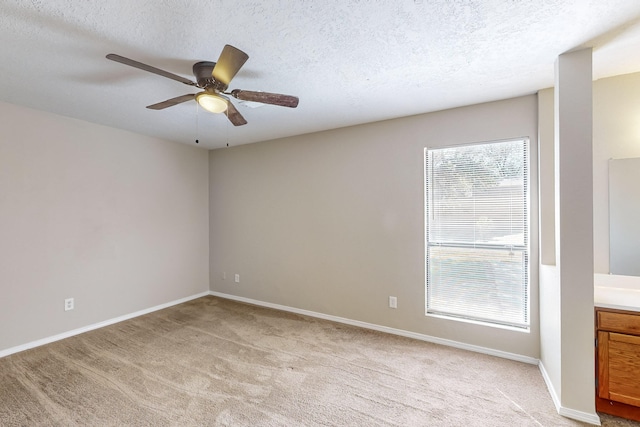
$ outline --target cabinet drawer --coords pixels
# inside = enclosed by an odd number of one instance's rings
[[[640,335],[640,315],[627,314],[603,311],[598,311],[597,319],[598,329],[616,332],[620,332],[629,334]]]

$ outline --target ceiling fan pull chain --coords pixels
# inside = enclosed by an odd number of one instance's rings
[[[199,105],[196,101],[196,139],[195,141],[197,145],[199,142]]]

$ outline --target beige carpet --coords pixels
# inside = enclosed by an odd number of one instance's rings
[[[61,341],[0,359],[0,425],[7,426],[331,426],[579,426],[585,425],[557,415],[537,367],[516,362],[212,297],[206,297]],[[609,417],[602,421],[607,426],[640,425]]]

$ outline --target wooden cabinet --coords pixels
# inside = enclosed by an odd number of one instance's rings
[[[595,314],[596,328],[596,376],[597,380],[596,411],[640,421],[640,312],[635,312],[600,308],[596,308]]]

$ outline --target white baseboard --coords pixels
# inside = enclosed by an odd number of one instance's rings
[[[549,376],[541,360],[538,365],[540,371],[542,375],[544,381],[551,396],[556,409],[559,413],[561,406],[559,398]]]
[[[282,305],[270,303],[234,295],[211,291],[210,295],[218,297],[275,309],[322,319],[350,325],[378,331],[406,337],[428,342],[457,348],[499,357],[531,364],[538,365],[539,360],[535,358],[468,344],[408,331],[350,319],[340,317]]]
[[[574,410],[569,408],[561,407],[557,412],[562,416],[584,422],[598,426],[600,426],[601,422],[599,416],[595,413],[589,413],[581,411]]]
[[[207,291],[194,295],[176,300],[132,313],[121,316],[111,319],[93,324],[66,332],[49,337],[30,342],[25,344],[9,348],[4,350],[0,350],[0,358],[16,353],[33,348],[54,342],[86,332],[124,321],[133,318],[166,308],[211,294]]]
[[[538,365],[550,395],[558,413],[562,416],[584,422],[598,426],[602,425],[600,419],[597,413],[589,413],[581,411],[577,411],[572,409],[563,407],[549,376],[541,360]]]

